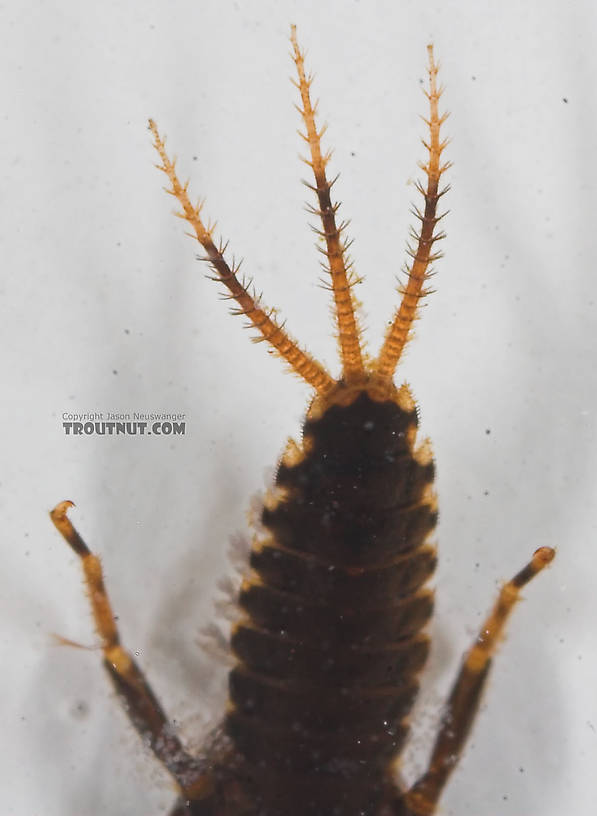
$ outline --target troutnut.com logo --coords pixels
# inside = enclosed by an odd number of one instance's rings
[[[65,434],[72,436],[117,436],[156,435],[161,436],[184,435],[186,430],[185,413],[160,413],[128,412],[120,413],[109,411],[107,412],[87,412],[83,413],[69,412],[62,412],[62,423]]]

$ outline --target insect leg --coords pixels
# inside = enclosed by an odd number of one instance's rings
[[[541,547],[534,554],[530,562],[511,580],[502,587],[495,605],[482,626],[474,643],[465,656],[462,666],[451,691],[432,753],[428,769],[404,796],[407,812],[416,816],[429,816],[434,813],[440,795],[460,757],[477,713],[484,685],[490,669],[492,657],[503,633],[506,622],[520,595],[520,590],[537,574],[553,560],[556,551],[548,547]]]
[[[54,525],[81,560],[97,631],[101,639],[105,666],[119,696],[123,701],[130,720],[144,741],[176,780],[189,798],[200,798],[209,792],[212,782],[197,759],[186,752],[175,733],[162,708],[141,671],[130,654],[121,645],[118,631],[104,583],[102,570],[99,558],[91,552],[68,518],[67,513],[73,502],[65,501],[57,505],[50,513]]]

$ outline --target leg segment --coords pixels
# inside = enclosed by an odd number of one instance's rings
[[[491,666],[491,659],[503,633],[506,622],[520,595],[520,590],[537,574],[553,560],[556,551],[547,547],[541,547],[534,554],[530,562],[511,580],[504,585],[492,610],[482,626],[475,642],[466,655],[450,695],[431,757],[428,769],[408,792],[403,795],[406,809],[398,812],[416,816],[431,816],[435,811],[440,795],[459,759],[478,710],[483,688]]]
[[[67,515],[68,509],[74,505],[71,501],[63,501],[49,513],[54,525],[81,560],[96,627],[101,640],[105,666],[135,728],[157,757],[177,781],[186,796],[199,799],[208,794],[211,787],[211,780],[198,761],[185,751],[148,683],[130,654],[121,646],[118,631],[104,583],[102,570],[99,558],[91,552],[71,523]]]

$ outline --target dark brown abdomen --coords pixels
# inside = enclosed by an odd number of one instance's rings
[[[234,630],[231,646],[238,661],[230,676],[230,708],[224,724],[235,750],[236,780],[241,799],[251,803],[247,813],[271,816],[378,816],[387,795],[389,766],[401,748],[407,732],[405,720],[418,690],[417,676],[427,657],[428,641],[421,631],[432,611],[432,593],[421,588],[435,569],[435,551],[424,543],[437,518],[427,489],[433,479],[433,463],[419,463],[412,450],[417,413],[404,411],[393,402],[375,402],[364,393],[348,407],[333,406],[318,420],[305,422],[306,457],[294,466],[281,463],[275,483],[284,493],[275,509],[263,509],[262,522],[266,532],[250,553],[255,576],[244,583],[238,602],[247,616]],[[230,766],[222,771],[230,786]]]

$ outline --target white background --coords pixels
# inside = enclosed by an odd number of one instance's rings
[[[459,661],[497,589],[539,545],[558,546],[557,562],[526,591],[499,655],[472,742],[443,799],[442,813],[458,816],[586,816],[594,812],[594,775],[597,757],[596,582],[597,403],[595,274],[596,13],[592,2],[289,2],[205,0],[8,3],[0,9],[2,218],[2,426],[1,719],[0,810],[12,816],[166,816],[173,797],[171,784],[140,746],[111,692],[97,652],[57,647],[52,632],[92,646],[94,637],[78,564],[52,527],[46,512],[64,497],[78,503],[72,519],[104,561],[107,581],[125,638],[192,746],[216,722],[224,702],[224,672],[195,644],[200,627],[214,618],[215,582],[230,571],[225,557],[231,533],[244,527],[246,508],[290,434],[296,434],[309,394],[228,312],[202,268],[162,189],[145,120],[155,117],[210,214],[293,333],[338,373],[327,294],[318,287],[318,259],[302,206],[310,194],[298,181],[309,170],[296,159],[300,145],[288,39],[290,22],[297,24],[335,152],[331,171],[343,171],[336,189],[350,226],[371,352],[375,352],[396,297],[393,277],[402,263],[423,126],[426,44],[432,39],[441,62],[451,137],[446,256],[437,266],[436,287],[399,375],[412,384],[437,458],[441,521],[434,657],[419,710],[416,746],[425,754],[434,719]],[[185,411],[189,433],[183,438],[67,438],[61,428],[63,411]],[[424,761],[417,750],[405,769],[409,775]]]

